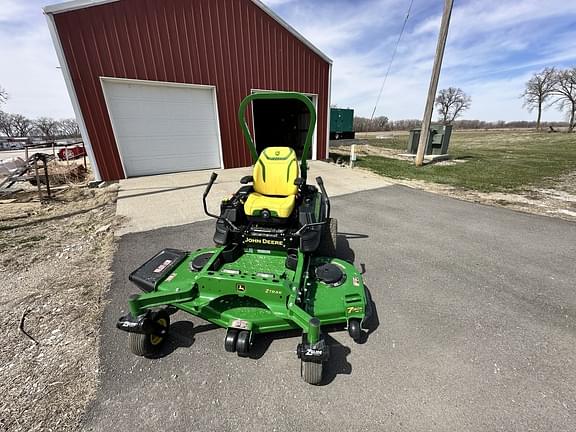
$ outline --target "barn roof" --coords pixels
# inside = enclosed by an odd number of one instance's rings
[[[250,0],[288,31],[324,60],[330,64],[332,64],[332,60],[302,35],[267,6],[258,0]],[[45,6],[43,10],[45,14],[56,14],[90,7],[119,1],[121,0],[73,0]]]

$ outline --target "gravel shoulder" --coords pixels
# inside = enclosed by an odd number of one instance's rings
[[[518,192],[482,192],[464,189],[446,185],[415,180],[389,180],[392,182],[414,188],[471,202],[500,207],[505,207],[517,211],[553,217],[576,222],[576,171],[565,175],[560,177],[554,185],[547,187],[530,187]]]

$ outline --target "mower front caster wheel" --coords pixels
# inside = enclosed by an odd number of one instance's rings
[[[301,375],[305,382],[313,385],[317,385],[321,383],[322,379],[323,371],[323,362],[313,362],[301,361]]]
[[[238,330],[236,329],[228,329],[225,338],[225,344],[224,342],[225,351],[230,352],[234,352],[236,351],[236,347],[238,335]]]
[[[170,317],[168,312],[164,310],[159,311],[154,313],[152,318],[154,321],[165,329],[163,336],[151,334],[129,333],[129,348],[132,353],[138,356],[149,357],[153,357],[160,351],[161,347],[167,336],[170,325]]]
[[[248,355],[250,348],[250,332],[245,330],[241,330],[238,334],[236,342],[236,350],[239,356],[244,357]]]
[[[350,319],[348,322],[348,332],[351,338],[357,343],[361,342],[362,338],[362,332],[360,320],[356,319]]]

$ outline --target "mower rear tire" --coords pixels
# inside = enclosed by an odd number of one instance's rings
[[[301,361],[301,375],[305,382],[313,385],[317,385],[321,383],[322,379],[323,371],[323,363],[319,362],[311,362]]]
[[[150,357],[154,357],[160,351],[161,347],[167,336],[170,325],[170,316],[168,312],[164,310],[159,311],[154,313],[152,319],[166,329],[166,333],[162,336],[150,334],[133,333],[129,333],[129,347],[131,352],[137,356]]]
[[[238,334],[236,342],[236,351],[240,357],[245,357],[248,355],[250,347],[250,332],[245,330],[241,330]]]
[[[235,352],[236,350],[236,346],[238,335],[238,330],[233,328],[229,328],[231,329],[228,329],[225,338],[225,344],[224,342],[225,351],[230,352]]]
[[[318,248],[317,253],[322,256],[333,257],[336,255],[337,245],[337,219],[333,218],[330,218],[324,228],[321,239],[320,244]]]

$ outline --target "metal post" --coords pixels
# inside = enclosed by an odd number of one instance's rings
[[[309,330],[307,336],[308,343],[313,344],[315,344],[320,338],[320,321],[318,318],[314,317],[309,320]]]
[[[43,156],[44,171],[46,186],[48,197],[50,200],[51,198],[51,192],[49,182],[48,167],[48,163],[47,159],[49,159],[45,156],[44,158]]]
[[[437,89],[442,62],[448,31],[451,13],[452,12],[453,0],[445,0],[444,10],[442,18],[432,73],[428,94],[422,125],[418,148],[415,160],[415,164],[417,167],[423,164],[425,150],[428,142],[430,131],[430,126],[433,110],[435,97]]]
[[[353,168],[354,162],[356,161],[356,157],[355,144],[353,144],[351,145],[350,162],[350,168]]]
[[[34,165],[35,175],[37,184],[39,199],[41,203],[43,201],[41,189],[39,173],[37,162],[37,158],[35,156],[34,159]]]

